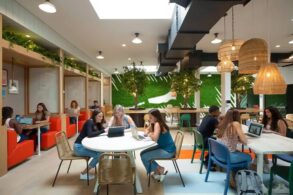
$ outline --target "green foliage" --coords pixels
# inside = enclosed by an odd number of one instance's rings
[[[185,70],[177,73],[174,73],[172,76],[172,82],[171,89],[175,91],[176,91],[176,93],[183,96],[184,100],[184,106],[186,109],[187,105],[187,102],[189,98],[189,97],[193,95],[196,90],[197,92],[200,88],[200,79],[196,78],[195,75],[194,71],[189,71]]]
[[[83,72],[86,72],[86,68],[85,65],[80,64],[74,60],[73,60],[69,58],[65,57],[64,59],[64,63],[65,67],[68,66],[79,70]]]
[[[35,42],[28,38],[20,34],[14,33],[15,32],[5,31],[4,29],[2,36],[4,40],[10,41],[11,45],[16,44],[21,46],[27,49],[38,53],[52,60],[53,63],[60,63],[61,61],[61,60],[58,54],[54,52],[48,50],[35,43]]]
[[[238,71],[233,71],[231,75],[231,89],[232,93],[234,93],[244,95],[248,93],[246,92],[250,89],[252,89],[255,78],[251,75],[244,75],[238,74]]]
[[[121,75],[122,86],[126,89],[127,92],[131,94],[134,98],[134,103],[135,107],[137,107],[138,99],[138,97],[144,94],[144,90],[147,83],[147,76],[144,70],[142,69],[138,69],[134,63],[133,68],[124,67],[124,74]]]
[[[202,107],[207,106],[216,105],[220,106],[219,101],[218,103],[217,98],[218,94],[216,88],[220,91],[221,91],[221,76],[216,74],[214,74],[210,77],[209,77],[206,75],[200,75],[200,78],[202,82],[200,89],[200,106]]]
[[[89,75],[100,78],[100,74],[92,70],[89,70]]]

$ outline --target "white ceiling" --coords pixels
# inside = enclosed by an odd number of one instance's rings
[[[47,14],[38,9],[38,4],[45,0],[15,0],[20,4],[77,47],[93,58],[96,56],[99,50],[103,51],[104,60],[97,60],[97,67],[102,67],[111,74],[116,68],[122,73],[122,67],[129,64],[128,57],[132,58],[137,64],[142,60],[144,65],[158,65],[156,51],[158,42],[165,42],[168,31],[170,27],[171,21],[166,19],[162,20],[99,20],[96,15],[88,0],[51,0],[55,5],[57,9],[57,13],[53,14]],[[293,51],[293,45],[289,45],[288,41],[293,38],[293,20],[293,0],[269,0],[269,15],[270,37],[273,52],[288,52]],[[253,0],[244,7],[240,5],[235,7],[235,38],[248,39],[255,37],[267,39],[267,13],[266,4],[267,0]],[[211,33],[205,36],[197,45],[197,49],[201,49],[205,52],[216,52],[220,45],[213,45],[209,42],[213,39],[213,33],[218,32],[223,39],[223,20],[221,20],[211,29]],[[231,39],[231,8],[226,19],[227,39]],[[135,45],[131,42],[135,32],[139,32],[143,43],[139,45]],[[275,48],[275,44],[280,44],[281,48]],[[121,47],[123,43],[127,44],[127,47]]]

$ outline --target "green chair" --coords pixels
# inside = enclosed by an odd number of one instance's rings
[[[208,150],[206,149],[205,149],[203,137],[202,135],[198,130],[194,129],[193,131],[194,135],[194,145],[191,161],[191,163],[193,163],[194,157],[195,154],[197,149],[200,149],[201,151],[200,159],[201,163],[200,168],[200,174],[202,173],[202,169],[204,161],[204,154],[205,150]]]
[[[293,194],[293,161],[292,161],[290,166],[285,166],[277,165],[276,161],[273,156],[273,165],[271,169],[270,175],[269,190],[269,195],[272,195],[272,189],[273,177],[275,174],[278,175],[285,180],[289,182],[289,193],[290,195]]]
[[[189,131],[192,133],[191,122],[191,115],[189,114],[183,114],[180,116],[180,120],[179,127],[182,132],[184,128],[184,123],[185,123]]]

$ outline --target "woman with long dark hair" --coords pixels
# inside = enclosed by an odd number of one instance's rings
[[[264,124],[264,128],[267,130],[270,130],[279,134],[283,136],[286,136],[288,126],[286,122],[281,115],[277,108],[270,106],[266,108],[265,108],[262,124]]]
[[[35,113],[35,117],[34,118],[35,122],[49,122],[50,117],[50,113],[44,103],[38,103],[37,105],[37,109]],[[48,131],[49,127],[50,126],[44,126],[40,128],[42,134],[43,133],[44,133]]]
[[[99,110],[94,110],[92,114],[91,119],[87,120],[82,129],[74,144],[74,154],[78,156],[84,156],[91,157],[92,159],[89,164],[89,170],[96,167],[97,164],[99,160],[100,152],[90,150],[86,148],[81,144],[83,139],[86,137],[95,137],[105,132],[104,127],[105,121],[103,113]],[[87,179],[87,169],[86,169],[82,171],[80,175],[80,179]],[[89,179],[93,179],[94,177],[93,175],[89,175]]]
[[[154,161],[149,167],[150,163],[150,160],[154,158],[170,158],[174,156],[176,151],[176,148],[173,140],[170,133],[169,128],[164,121],[162,116],[159,110],[157,109],[153,109],[149,111],[149,120],[151,125],[145,129],[145,136],[146,136],[150,137],[153,141],[157,142],[157,146],[152,147],[145,150],[141,152],[141,158],[144,166],[147,172],[147,174],[152,174],[153,178],[159,181],[163,181],[164,178],[167,173],[167,169],[161,166],[156,162]]]

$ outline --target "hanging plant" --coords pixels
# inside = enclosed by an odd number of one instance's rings
[[[80,64],[74,60],[73,60],[69,58],[65,57],[64,59],[64,63],[65,67],[72,67],[72,68],[80,70],[82,72],[86,72],[86,68],[85,65]]]
[[[138,100],[138,98],[139,96],[144,94],[144,90],[148,80],[147,79],[147,75],[143,69],[138,69],[133,63],[133,68],[123,67],[124,71],[125,72],[121,75],[121,79],[122,85],[134,98],[134,102],[135,108],[137,108]]]
[[[184,99],[183,106],[184,104],[184,108],[187,108],[187,103],[190,96],[194,94],[194,92],[198,91],[200,88],[201,80],[195,77],[195,72],[193,71],[184,70],[177,73],[172,74],[172,79],[171,89],[172,91],[177,93],[177,95],[182,95]]]

